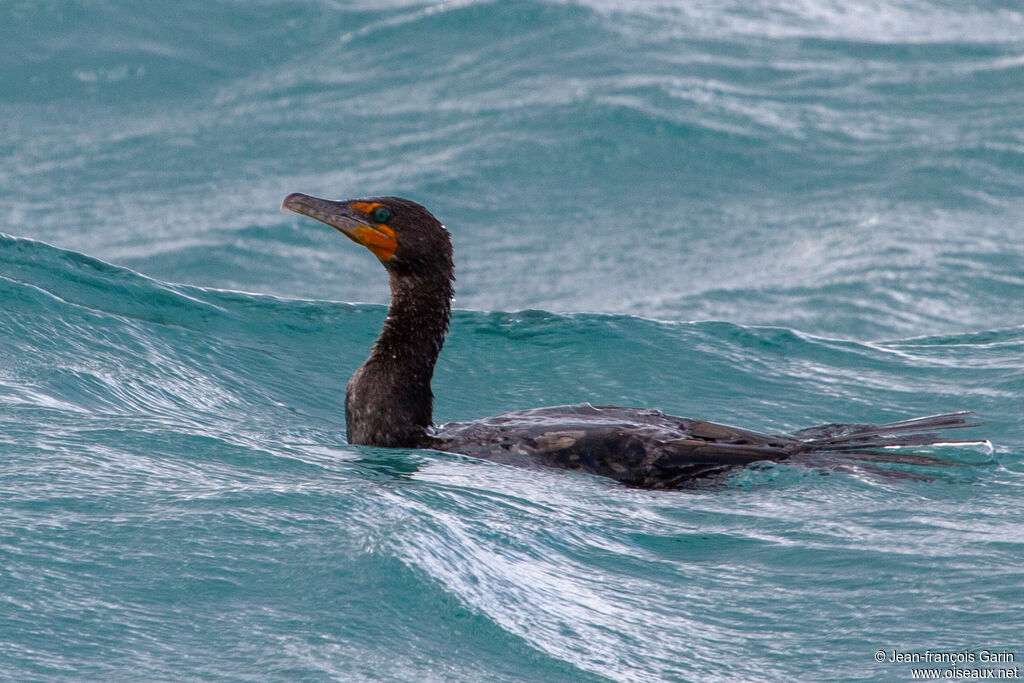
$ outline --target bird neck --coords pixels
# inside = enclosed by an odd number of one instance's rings
[[[391,301],[382,330],[368,358],[349,382],[346,398],[346,417],[349,443],[391,447],[417,447],[426,442],[427,431],[432,424],[432,374],[448,328],[453,292],[450,272],[440,277],[391,273]]]

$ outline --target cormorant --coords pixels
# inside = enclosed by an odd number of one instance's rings
[[[814,462],[829,458],[941,465],[935,458],[910,454],[884,453],[876,449],[892,446],[916,446],[950,442],[935,431],[977,425],[968,421],[969,411],[919,418],[885,424],[827,424],[786,435],[760,433],[706,421],[672,416],[656,410],[582,404],[515,411],[475,421],[433,425],[431,379],[449,324],[454,277],[450,235],[443,225],[421,204],[397,197],[373,197],[335,202],[293,192],[280,207],[320,220],[368,249],[382,262],[390,278],[391,301],[383,328],[367,359],[348,382],[345,405],[349,443],[389,447],[436,449],[519,466],[535,465],[586,471],[644,488],[680,488],[750,463],[798,458]]]

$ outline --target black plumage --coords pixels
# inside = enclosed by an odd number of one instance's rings
[[[766,434],[701,420],[671,416],[655,410],[584,404],[538,408],[439,426],[433,426],[431,379],[448,328],[453,294],[453,260],[449,232],[427,209],[412,201],[394,197],[375,197],[343,201],[331,201],[294,193],[286,198],[281,208],[308,215],[331,226],[375,253],[390,275],[391,302],[383,328],[366,361],[351,378],[346,393],[346,418],[349,443],[388,447],[431,448],[519,466],[542,466],[587,471],[644,488],[675,488],[689,486],[754,462],[796,459],[820,465],[855,460],[937,465],[943,462],[926,456],[878,450],[894,446],[920,446],[949,441],[938,431],[979,425],[968,420],[969,411],[883,424],[833,424],[817,426],[787,435]]]

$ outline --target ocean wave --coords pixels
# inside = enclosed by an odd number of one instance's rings
[[[626,315],[482,312],[458,310],[437,373],[438,412],[445,421],[537,405],[581,402],[658,406],[672,412],[729,419],[773,428],[806,426],[798,415],[813,408],[815,419],[831,419],[850,410],[846,395],[872,396],[870,414],[849,416],[858,421],[882,419],[898,408],[905,411],[954,410],[963,405],[933,404],[937,396],[1011,395],[1021,378],[1014,365],[1021,346],[1019,326],[923,340],[868,342],[829,339],[779,327],[752,327],[723,322],[665,322]],[[325,416],[340,425],[342,386],[365,356],[383,317],[383,306],[309,301],[167,284],[74,252],[27,239],[1,237],[7,345],[24,380],[38,373],[56,388],[51,400],[113,412],[235,413],[254,409],[275,413],[286,407]],[[764,424],[764,400],[791,395],[787,407]],[[930,405],[901,405],[907,396],[926,388]],[[298,388],[317,387],[313,395]]]

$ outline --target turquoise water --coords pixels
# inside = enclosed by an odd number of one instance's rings
[[[909,680],[910,664],[874,661],[876,651],[1008,651],[1024,658],[1024,114],[1024,13],[1016,3],[915,0],[791,2],[347,2],[284,0],[161,3],[13,0],[0,5],[0,498],[0,678],[7,680],[857,680]],[[427,204],[454,233],[458,308],[435,376],[436,418],[445,422],[547,404],[588,401],[634,405],[780,432],[829,421],[879,421],[968,408],[992,424],[969,433],[992,444],[930,451],[957,464],[923,481],[777,465],[739,472],[725,488],[647,493],[578,473],[526,471],[432,452],[349,447],[344,437],[343,390],[383,321],[387,278],[373,257],[327,228],[276,208],[292,190],[336,198],[397,193]]]

